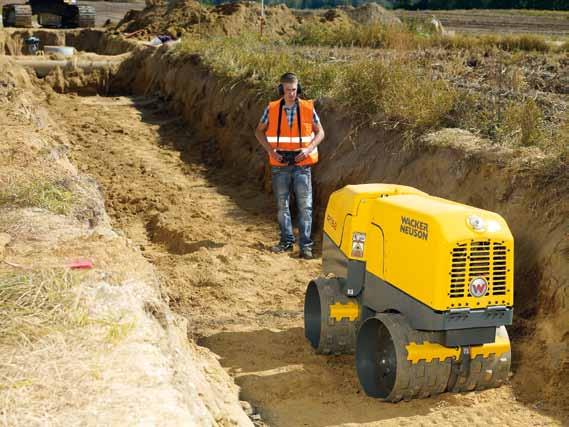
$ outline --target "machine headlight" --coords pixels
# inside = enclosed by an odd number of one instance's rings
[[[484,220],[480,217],[475,215],[469,215],[467,219],[468,224],[474,231],[481,232],[486,230],[486,224]]]

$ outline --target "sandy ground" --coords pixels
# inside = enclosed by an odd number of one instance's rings
[[[189,319],[189,336],[219,355],[220,361],[242,388],[241,398],[249,401],[263,418],[256,423],[280,426],[378,425],[509,425],[516,426],[563,425],[565,421],[540,411],[538,404],[529,407],[518,402],[512,386],[461,395],[444,394],[439,397],[389,405],[366,397],[359,388],[352,356],[328,357],[315,355],[303,336],[302,321],[303,294],[308,281],[319,274],[321,260],[303,261],[292,255],[273,255],[267,249],[278,238],[273,200],[254,185],[209,161],[207,144],[199,144],[189,126],[167,113],[161,101],[155,98],[110,98],[55,95],[50,97],[50,113],[59,121],[72,142],[70,156],[78,167],[98,180],[105,195],[106,207],[115,227],[121,230],[141,248],[160,273],[171,308]],[[182,152],[175,148],[186,146]]]

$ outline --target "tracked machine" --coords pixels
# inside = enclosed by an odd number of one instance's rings
[[[513,314],[513,239],[505,220],[497,214],[432,196],[410,187],[384,184],[365,184],[346,187],[332,194],[326,209],[323,242],[323,268],[325,277],[314,279],[307,287],[304,310],[305,335],[316,352],[323,354],[355,353],[356,370],[361,386],[367,395],[392,402],[430,396],[447,391],[458,392],[498,387],[508,379],[511,359],[510,343],[505,325],[511,325]]]
[[[78,5],[76,0],[31,0],[25,4],[7,4],[2,7],[3,21],[5,26],[21,27],[32,27],[32,15],[37,15],[39,24],[44,27],[62,28],[91,27],[95,27],[95,11],[94,7],[85,5]]]

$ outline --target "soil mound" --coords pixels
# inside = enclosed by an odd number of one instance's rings
[[[221,4],[214,7],[207,7],[194,0],[179,0],[168,4],[161,2],[152,4],[142,11],[130,11],[116,28],[119,32],[132,34],[138,37],[148,37],[149,35],[164,34],[179,36],[185,33],[220,35],[235,35],[258,30],[261,24],[261,8],[259,3],[248,1]],[[310,24],[314,18],[333,24],[356,22],[365,25],[398,25],[402,22],[392,13],[377,4],[368,4],[358,7],[343,7],[321,11],[292,10],[283,4],[265,7],[264,35],[277,36],[292,35],[302,23]]]
[[[376,24],[385,25],[398,25],[402,23],[395,15],[376,3],[368,3],[356,8],[350,6],[348,7],[342,8],[352,20],[364,25],[372,25]]]
[[[180,36],[185,33],[221,35],[236,35],[246,32],[253,31],[260,27],[261,21],[261,8],[259,4],[254,2],[241,2],[221,4],[212,8],[205,7],[195,0],[181,0],[170,4],[160,3],[149,6],[141,11],[130,11],[118,25],[117,30],[123,33],[133,33],[137,37],[166,33],[175,36]],[[264,30],[266,34],[283,35],[292,30],[297,24],[297,19],[285,5],[279,5],[265,8],[265,23]]]

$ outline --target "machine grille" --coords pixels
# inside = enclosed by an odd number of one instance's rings
[[[472,241],[456,244],[452,251],[452,265],[450,275],[450,286],[449,297],[456,298],[470,297],[468,288],[471,280],[477,277],[484,277],[488,283],[489,289],[488,295],[495,296],[506,294],[507,258],[507,248],[503,243],[486,240],[482,241]]]

